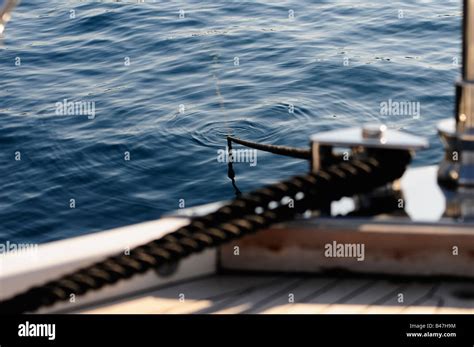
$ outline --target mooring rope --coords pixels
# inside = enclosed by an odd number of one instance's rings
[[[242,194],[238,187],[237,188],[235,177],[235,172],[233,166],[233,161],[232,159],[228,161],[228,176],[232,183],[236,196],[236,197],[240,197]],[[227,149],[229,154],[229,158],[234,158],[231,154],[233,150],[232,145],[231,137],[229,135],[227,138]]]
[[[279,155],[289,156],[290,157],[308,160],[312,159],[311,158],[311,150],[309,149],[300,148],[277,145],[264,144],[246,140],[241,139],[234,137],[229,134],[227,137],[227,149],[229,154],[228,171],[228,176],[232,183],[236,196],[236,197],[240,197],[242,193],[237,186],[235,176],[235,172],[233,166],[233,148],[232,143],[234,142],[251,148],[268,152]]]
[[[265,228],[272,224],[289,220],[308,210],[315,210],[331,201],[337,200],[344,196],[366,193],[401,177],[411,159],[410,152],[398,150],[385,150],[380,152],[375,152],[372,158],[362,159],[354,159],[336,164],[318,172],[295,177],[257,190],[237,198],[230,203],[205,216],[195,218],[187,225],[163,237],[132,249],[128,255],[120,254],[83,268],[42,285],[34,287],[5,301],[0,302],[0,313],[19,313],[32,312],[44,307],[69,299],[72,294],[78,296],[145,272],[178,262],[188,256],[255,232]]]
[[[311,151],[310,149],[290,147],[286,146],[277,145],[263,144],[246,140],[244,140],[231,136],[227,136],[228,146],[230,147],[231,142],[233,142],[252,148],[276,154],[281,155],[302,159],[309,160],[311,159]]]

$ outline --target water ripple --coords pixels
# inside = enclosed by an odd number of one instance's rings
[[[233,189],[226,176],[227,166],[216,159],[218,150],[225,148],[227,134],[273,144],[305,146],[311,133],[382,120],[391,127],[429,137],[432,147],[416,156],[416,164],[435,163],[442,151],[433,126],[440,119],[452,116],[453,82],[458,75],[460,4],[444,1],[417,1],[401,4],[384,1],[350,2],[321,1],[247,2],[201,1],[144,3],[22,1],[0,43],[2,82],[0,97],[0,163],[2,170],[0,197],[0,240],[43,242],[157,218],[165,212],[178,208],[178,201],[183,198],[188,206],[233,197]],[[259,153],[257,167],[242,163],[236,165],[239,188],[244,191],[307,169],[306,163]],[[381,115],[381,103],[391,100],[420,102],[421,117]],[[54,105],[63,100],[95,102],[95,119],[82,115],[57,115]],[[75,199],[76,208],[70,208],[70,200]],[[21,153],[21,161],[14,160],[17,153]]]

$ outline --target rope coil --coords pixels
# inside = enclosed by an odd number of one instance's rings
[[[177,262],[190,255],[266,228],[272,224],[289,220],[308,210],[316,210],[329,202],[348,196],[365,193],[400,178],[411,159],[410,152],[398,150],[386,150],[375,154],[373,158],[357,159],[336,164],[318,172],[295,177],[257,190],[237,198],[230,203],[205,216],[195,218],[187,225],[159,239],[154,240],[131,250],[129,255],[120,254],[95,263],[42,285],[34,287],[7,300],[0,302],[0,313],[22,313],[35,311],[40,308],[50,306],[61,301],[68,300],[71,294],[82,295],[89,292],[159,267]],[[294,200],[293,208],[289,204],[289,199]]]

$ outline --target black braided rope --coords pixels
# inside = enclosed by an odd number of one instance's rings
[[[409,152],[394,150],[387,150],[373,158],[344,162],[317,173],[294,177],[288,180],[246,194],[214,212],[204,216],[193,219],[191,223],[163,237],[132,249],[129,255],[122,254],[114,256],[51,281],[43,285],[34,287],[5,301],[0,302],[0,313],[21,313],[35,311],[42,307],[49,306],[61,301],[68,300],[71,294],[82,295],[92,290],[97,290],[103,287],[159,267],[169,264],[173,264],[189,255],[203,250],[255,232],[272,224],[290,219],[303,212],[316,209],[320,206],[345,196],[365,193],[401,177],[411,158]],[[294,199],[294,207],[290,207],[288,198]]]
[[[311,149],[292,147],[277,145],[263,144],[251,141],[245,140],[230,136],[227,136],[228,146],[230,147],[231,142],[233,142],[252,148],[259,150],[265,151],[270,153],[292,157],[302,159],[311,160]]]

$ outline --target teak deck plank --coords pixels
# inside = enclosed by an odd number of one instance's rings
[[[288,292],[294,287],[298,280],[296,279],[289,279],[284,278],[275,280],[270,286],[263,287],[263,286],[251,288],[231,298],[213,306],[201,313],[215,313],[224,314],[247,313],[253,310],[257,310],[270,300],[281,295],[288,295]]]
[[[249,313],[286,313],[291,307],[296,302],[302,301],[312,297],[332,288],[339,280],[330,278],[300,278],[294,287],[286,293],[280,293],[280,295],[274,297],[266,303],[249,311]],[[290,303],[290,294],[292,294],[293,303]]]
[[[328,307],[323,313],[339,314],[342,313],[361,313],[372,305],[375,305],[380,302],[385,302],[388,297],[396,296],[399,291],[400,293],[400,286],[390,282],[381,280],[367,283],[367,285],[361,288],[361,290],[356,293],[351,297],[342,302],[337,303]]]
[[[379,300],[375,301],[370,305],[365,307],[361,313],[380,313],[381,309],[382,308],[394,313],[401,313],[401,311],[419,301],[428,294],[433,285],[434,284],[426,284],[412,283],[408,284],[404,283],[393,286],[394,291],[388,292],[386,296],[382,296]],[[398,294],[403,294],[403,302],[399,302]]]
[[[291,313],[319,313],[328,314],[361,313],[474,313],[474,284],[459,282],[406,282],[402,282],[371,278],[351,279],[327,277],[287,276],[282,277],[260,276],[217,275],[181,283],[152,291],[83,311],[83,313],[151,313],[155,314],[186,313]],[[398,302],[398,293],[404,294],[403,303]],[[180,294],[185,294],[185,301],[180,301]],[[291,293],[295,302],[288,301]]]
[[[274,278],[266,276],[262,277],[253,276],[229,277],[212,276],[206,278],[187,281],[143,294],[138,295],[101,306],[101,308],[97,308],[86,310],[87,313],[191,313],[205,308],[212,303],[231,297],[239,292],[253,287],[271,282]],[[180,302],[180,294],[184,294],[184,302]]]

